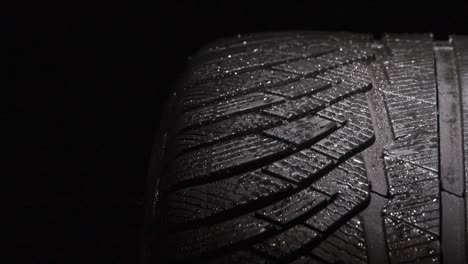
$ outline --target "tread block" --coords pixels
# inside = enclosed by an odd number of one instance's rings
[[[327,242],[334,245],[338,248],[345,252],[350,256],[356,258],[362,258],[362,263],[366,263],[366,258],[364,254],[362,254],[362,249],[358,248],[357,248],[352,244],[346,242],[348,241],[344,241],[345,237],[341,236],[339,238],[340,232],[342,230],[338,230],[334,235],[330,236],[327,240]]]
[[[214,104],[191,110],[185,112],[182,116],[183,123],[185,128],[193,127],[193,126],[206,124],[212,122],[237,114],[241,114],[260,109],[269,107],[272,105],[279,103],[284,102],[284,98],[274,95],[259,93],[252,93],[219,102]]]
[[[344,65],[355,62],[355,61],[364,60],[368,60],[372,58],[373,58],[373,54],[364,51],[352,50],[345,50],[341,49],[340,51],[335,52],[322,55],[317,57],[317,59],[324,60],[330,63],[336,64],[339,65]]]
[[[296,61],[278,65],[273,67],[273,68],[305,76],[314,75],[332,68],[336,65],[325,60],[318,59],[312,58],[306,58],[308,59],[300,60]]]
[[[320,237],[321,235],[315,231],[303,225],[297,225],[279,234],[260,243],[253,245],[253,249],[269,256],[273,258],[278,259],[288,256],[310,243],[312,243]]]
[[[335,107],[333,105],[330,107],[328,107],[318,112],[317,113],[316,115],[326,119],[331,120],[337,123],[340,127],[346,124],[347,122],[347,116],[341,111],[336,111]]]
[[[259,113],[249,113],[249,114],[231,117],[224,120],[196,128],[183,131],[177,135],[176,141],[178,150],[181,151],[204,145],[213,143],[236,136],[240,136],[274,126],[279,124],[283,121],[274,117]]]
[[[391,90],[389,92],[411,98],[423,100],[435,104],[435,99],[431,97],[436,91],[434,65],[429,65],[435,61],[429,60],[426,69],[433,72],[423,72],[421,66],[409,67],[405,67],[398,63],[389,63],[386,68],[390,79],[391,87],[390,85]]]
[[[292,81],[298,75],[272,70],[260,69],[255,71],[243,73],[221,79],[209,81],[190,88],[186,91],[182,102],[185,108],[190,108],[207,104],[227,97],[245,93],[254,92],[264,87],[269,87]]]
[[[265,134],[274,138],[291,143],[296,145],[301,146],[315,142],[319,140],[324,135],[328,133],[337,127],[336,123],[330,121],[316,116],[308,116],[303,118],[302,118],[280,126],[264,131]]]
[[[276,229],[276,228],[264,221],[248,215],[240,217],[221,223],[209,226],[203,226],[198,228],[171,234],[168,242],[174,252],[174,257],[181,259],[186,259],[192,256],[197,256],[202,255],[214,249],[222,248],[228,246],[251,239]]]
[[[393,159],[389,157],[384,157],[384,160],[387,172],[387,176],[389,180],[390,192],[394,197],[388,203],[384,209],[384,213],[410,223],[417,227],[429,230],[435,234],[439,234],[440,210],[440,204],[439,181],[437,173],[428,170],[408,163],[403,161]]]
[[[437,180],[438,174],[434,172],[419,166],[417,166],[406,161],[389,156],[384,156],[385,169],[386,169],[388,181],[390,187],[390,191],[392,195],[405,192],[404,188],[402,190],[396,189],[399,187],[404,187],[409,185],[413,183],[421,182],[426,181]]]
[[[326,154],[338,160],[345,159],[354,153],[360,150],[375,139],[374,135],[372,119],[371,118],[367,102],[364,95],[359,94],[329,107],[329,111],[334,112],[334,116],[342,115],[348,119],[348,123],[332,133],[312,146],[312,149]]]
[[[427,259],[433,262],[438,262],[440,259],[440,244],[437,237],[420,229],[413,227],[405,222],[394,219],[395,218],[384,217],[385,228],[390,260],[391,263],[415,263]]]
[[[418,134],[419,137],[426,136],[434,136],[437,132],[437,118],[436,105],[423,101],[392,94],[384,93],[385,97],[387,98],[389,113],[390,118],[394,132],[396,138],[405,137],[412,134]],[[422,120],[421,115],[426,115]],[[406,118],[401,118],[403,116]]]
[[[300,183],[307,180],[313,180],[318,178],[319,172],[335,163],[333,160],[321,154],[309,149],[305,149],[286,158],[282,160],[276,162],[263,169],[276,176],[291,182]]]
[[[268,89],[268,92],[282,96],[291,99],[293,99],[307,95],[329,88],[331,85],[327,82],[320,80],[312,78],[306,78],[308,79],[303,79],[296,82]]]
[[[241,56],[245,56],[252,52],[267,51],[278,51],[299,57],[314,57],[332,52],[338,48],[319,44],[320,40],[316,39],[306,39],[303,37],[291,36],[287,37],[283,36],[279,36],[275,38],[267,40],[264,39],[260,40],[249,40],[241,41],[233,46],[220,48],[219,46],[211,50],[211,54],[204,53],[204,61],[212,63],[218,60],[226,60],[233,57]]]
[[[201,80],[209,78],[221,77],[235,73],[238,73],[273,65],[282,63],[296,58],[299,56],[278,51],[258,49],[246,54],[242,54],[241,56],[236,56],[206,64],[200,65],[193,71],[194,78],[197,80]]]
[[[338,194],[337,198],[332,203],[312,217],[305,221],[306,224],[311,226],[316,229],[324,232],[333,226],[338,221],[354,211],[359,206],[365,202],[369,197],[369,193],[370,189],[366,171],[361,157],[358,155],[339,165],[337,169],[331,171],[325,176],[312,184],[312,187],[325,193],[330,194]]]
[[[396,141],[392,145],[385,148],[384,153],[402,160],[408,161],[419,166],[430,169],[434,171],[438,171],[439,167],[439,162],[438,158],[439,152],[438,144],[439,146],[439,141],[438,137],[434,136],[429,136],[422,134],[415,133],[415,136],[409,136],[401,138]]]
[[[315,43],[311,43],[310,41],[306,40],[299,41],[295,40],[296,41],[286,42],[279,45],[279,50],[286,53],[304,57],[315,57],[329,53],[333,52],[338,49],[332,46],[328,46]]]
[[[274,33],[273,35],[262,33],[264,34],[254,34],[238,35],[234,37],[229,38],[225,38],[219,39],[207,45],[199,52],[198,56],[209,55],[213,55],[218,58],[225,54],[234,54],[242,53],[251,52],[256,49],[265,49],[271,47],[271,48],[280,43],[294,41],[297,37],[288,35]]]
[[[439,199],[433,197],[429,197],[419,202],[421,204],[417,204],[409,208],[399,208],[399,204],[390,204],[385,208],[384,213],[406,222],[412,224],[416,227],[432,232],[434,234],[440,234],[440,216]],[[403,206],[408,206],[408,204],[403,204]]]
[[[399,138],[418,133],[420,137],[426,136],[430,137],[436,135],[437,131],[437,109],[436,102],[437,96],[435,72],[435,64],[433,50],[433,44],[430,38],[425,40],[421,38],[403,36],[393,37],[389,36],[384,39],[386,45],[391,51],[392,55],[384,62],[386,74],[390,84],[382,87],[387,103],[390,119],[395,137]],[[431,167],[436,168],[436,164],[430,164]]]
[[[324,260],[328,263],[368,263],[367,256],[367,251],[362,220],[358,217],[353,218],[328,237],[311,251],[312,254]]]
[[[325,72],[318,75],[317,78],[325,80],[329,80],[334,83],[342,83],[353,86],[360,86],[358,87],[370,86],[372,81],[367,66],[359,63],[348,65],[329,70]]]
[[[170,194],[168,198],[168,215],[172,224],[178,224],[191,221],[203,219],[213,215],[247,205],[253,202],[257,202],[267,198],[292,189],[294,185],[263,173],[259,170],[234,176],[229,178],[176,191]]]
[[[304,221],[304,224],[314,229],[325,233],[332,229],[342,221],[345,217],[351,213],[357,205],[349,200],[345,200],[340,194],[333,202],[323,209],[318,212],[308,219]]]
[[[361,127],[351,126],[349,124],[340,128],[312,146],[312,149],[318,152],[323,153],[338,160],[343,160],[349,157],[355,153],[359,151],[371,142],[374,138],[373,134],[371,135]]]
[[[296,40],[301,40],[314,43],[325,43],[324,46],[330,46],[330,43],[338,44],[344,42],[352,42],[358,43],[362,42],[366,43],[372,39],[372,36],[368,34],[341,32],[316,32],[304,31],[302,32],[270,32],[254,33],[239,35],[235,37],[225,38],[212,43],[209,48],[209,52],[228,49],[235,47],[261,43],[275,42]]]
[[[324,101],[329,104],[334,104],[357,93],[366,91],[366,90],[370,89],[370,84],[367,84],[363,86],[344,84],[346,83],[342,83],[335,85],[328,89],[319,92],[313,95],[314,98]]]
[[[342,245],[336,245],[331,243],[327,241],[323,241],[319,246],[314,248],[311,252],[312,256],[314,256],[327,261],[326,263],[360,263],[364,264],[368,262],[359,258],[349,253],[344,249],[340,247]]]
[[[302,97],[295,100],[288,101],[280,105],[276,105],[270,108],[263,110],[263,112],[288,120],[290,120],[312,114],[322,109],[326,106],[325,102],[314,98],[308,97]]]
[[[295,220],[304,215],[317,210],[328,202],[329,197],[322,194],[310,188],[308,188],[301,191],[266,208],[258,213],[259,216],[266,218],[274,222],[281,224],[287,224]]]
[[[267,160],[276,155],[290,151],[290,146],[273,139],[257,135],[248,135],[216,144],[209,147],[184,154],[178,157],[175,161],[171,171],[172,176],[175,184],[185,181],[198,180],[202,180],[211,174],[218,173],[222,171],[232,171],[241,167]]]
[[[344,45],[349,46],[348,43],[352,43],[352,46],[362,46],[369,42],[372,38],[369,34],[361,34],[341,32],[328,33],[322,32],[298,32],[289,33],[285,32],[279,33],[260,33],[238,36],[236,38],[224,39],[217,41],[201,51],[202,55],[212,55],[220,57],[220,54],[234,54],[246,51],[251,52],[257,49],[279,49],[284,52],[288,53],[291,46],[291,52],[300,54],[302,56],[318,56],[317,51],[322,48],[327,49],[331,49],[324,52],[330,52],[338,49],[337,47]],[[307,53],[303,49],[313,49],[314,54]]]
[[[338,229],[334,236],[344,241],[349,243],[348,246],[353,246],[361,251],[361,256],[366,257],[366,241],[364,233],[364,228],[363,224],[362,217],[358,215],[348,221],[348,222]]]

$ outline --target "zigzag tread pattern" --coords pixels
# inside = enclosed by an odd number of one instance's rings
[[[175,138],[176,154],[164,173],[167,180],[163,201],[166,212],[163,217],[166,228],[163,237],[157,245],[157,251],[168,256],[172,262],[198,261],[232,263],[251,258],[253,263],[332,263],[338,261],[363,264],[367,260],[365,234],[361,221],[357,215],[369,198],[370,187],[364,161],[359,153],[372,144],[375,138],[370,111],[365,93],[372,89],[372,82],[366,64],[375,58],[368,47],[366,38],[358,35],[343,37],[354,41],[344,42],[337,37],[319,35],[315,37],[307,35],[265,40],[247,40],[247,44],[228,44],[222,47],[214,47],[200,55],[210,59],[204,64],[200,64],[193,72],[194,81],[189,82],[181,102],[183,110],[179,117],[179,126]]]

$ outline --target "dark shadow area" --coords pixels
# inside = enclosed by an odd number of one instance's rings
[[[15,136],[21,142],[13,156],[20,161],[15,173],[22,187],[15,191],[13,199],[19,211],[9,219],[14,227],[10,232],[13,237],[12,248],[21,252],[13,257],[12,263],[135,263],[138,257],[139,237],[143,221],[145,180],[152,143],[162,107],[175,81],[184,69],[186,58],[204,44],[218,38],[249,32],[288,30],[310,30],[368,32],[378,38],[381,32],[433,32],[436,39],[446,40],[449,34],[468,34],[466,8],[460,5],[442,6],[435,5],[405,6],[376,1],[370,3],[330,2],[306,5],[286,2],[274,3],[210,3],[199,1],[171,1],[163,4],[139,5],[135,3],[98,5],[94,3],[32,5],[19,10],[19,15],[7,15],[2,18],[7,30],[4,35],[8,44],[8,52],[11,59],[7,73],[13,90],[18,93],[15,106],[20,129]]]

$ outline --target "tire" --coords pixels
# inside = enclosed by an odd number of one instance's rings
[[[467,263],[465,179],[468,132],[464,124],[468,124],[468,37],[454,36],[448,41],[434,41],[431,34],[384,35],[380,40],[365,34],[309,32],[255,34],[220,40],[202,49],[191,59],[189,68],[168,105],[157,139],[148,185],[149,209],[145,234],[144,259],[151,263],[436,263]]]

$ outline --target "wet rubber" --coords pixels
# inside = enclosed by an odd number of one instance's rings
[[[453,36],[447,41],[434,41],[431,34],[385,34],[378,40],[367,34],[344,33],[294,32],[254,34],[219,40],[203,48],[191,58],[188,69],[168,103],[156,140],[148,183],[148,208],[142,253],[143,263],[467,263],[467,204],[466,200],[468,140],[468,37]]]

